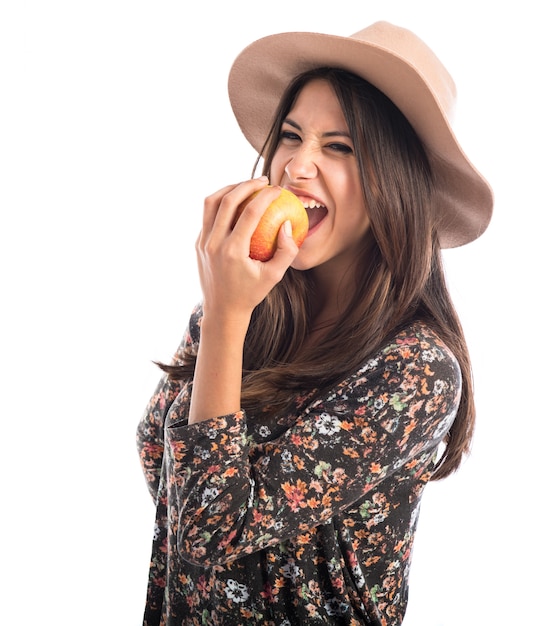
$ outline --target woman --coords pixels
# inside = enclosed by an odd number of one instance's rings
[[[474,423],[471,369],[465,340],[444,281],[440,248],[467,243],[485,231],[492,211],[491,189],[460,149],[446,119],[455,94],[452,80],[429,48],[410,32],[382,21],[348,38],[310,33],[284,33],[253,42],[236,60],[230,75],[230,99],[241,129],[263,159],[263,176],[221,189],[205,199],[203,223],[197,246],[203,302],[193,311],[185,338],[152,397],[137,431],[141,462],[158,511],[144,624],[401,624],[407,606],[409,566],[423,488],[429,480],[443,478],[456,470],[469,447]],[[297,194],[308,207],[310,230],[300,249],[292,240],[289,222],[280,229],[275,257],[265,263],[248,258],[250,237],[267,206],[282,186]],[[233,226],[236,209],[249,195],[262,188]]]

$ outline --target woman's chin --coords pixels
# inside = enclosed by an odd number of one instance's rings
[[[298,254],[295,258],[291,264],[292,268],[299,271],[303,271],[314,268],[317,262],[313,262],[312,257],[302,246]]]

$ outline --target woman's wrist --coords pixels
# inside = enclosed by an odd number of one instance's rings
[[[225,308],[217,307],[209,309],[204,304],[200,333],[202,342],[204,335],[217,336],[215,337],[222,342],[239,342],[243,343],[250,323],[252,312],[236,311],[231,308]]]

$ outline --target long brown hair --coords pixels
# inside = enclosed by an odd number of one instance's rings
[[[445,440],[445,446],[433,478],[442,479],[457,469],[470,446],[475,420],[471,366],[464,335],[446,285],[434,211],[434,182],[425,150],[411,125],[393,103],[370,83],[346,71],[334,68],[320,68],[303,73],[294,79],[279,103],[275,120],[255,168],[263,156],[263,173],[269,175],[272,160],[279,142],[282,124],[303,87],[313,79],[327,80],[336,93],[345,116],[354,145],[370,226],[362,241],[361,254],[356,258],[354,296],[339,320],[317,345],[305,342],[310,329],[313,286],[312,272],[288,269],[283,279],[254,311],[245,342],[242,405],[250,415],[283,410],[300,393],[329,389],[353,372],[403,327],[415,320],[423,320],[435,329],[457,358],[462,372],[462,397],[456,418]],[[184,367],[162,366],[173,377],[188,376],[193,370],[194,357],[188,354]]]

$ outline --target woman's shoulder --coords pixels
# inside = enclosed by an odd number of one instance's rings
[[[429,351],[433,351],[439,358],[455,359],[453,353],[439,334],[431,325],[423,321],[416,321],[401,329],[389,340],[385,342],[384,347],[380,350],[385,354],[402,349],[409,349],[415,352],[428,354]]]
[[[376,420],[390,433],[407,427],[409,433],[419,423],[419,430],[415,430],[412,438],[423,436],[430,431],[430,440],[436,442],[441,439],[454,418],[460,401],[462,385],[461,369],[453,353],[435,330],[429,325],[420,322],[411,324],[401,329],[383,343],[379,349],[350,375],[314,402],[310,409],[332,411],[336,413],[352,411],[354,415],[367,415],[369,420]]]
[[[396,332],[392,337],[388,339],[378,351],[359,368],[355,375],[360,376],[367,371],[402,370],[407,373],[418,372],[428,373],[432,371],[441,372],[445,375],[450,375],[456,379],[460,379],[460,368],[455,355],[438,333],[426,322],[418,321],[410,324]]]

